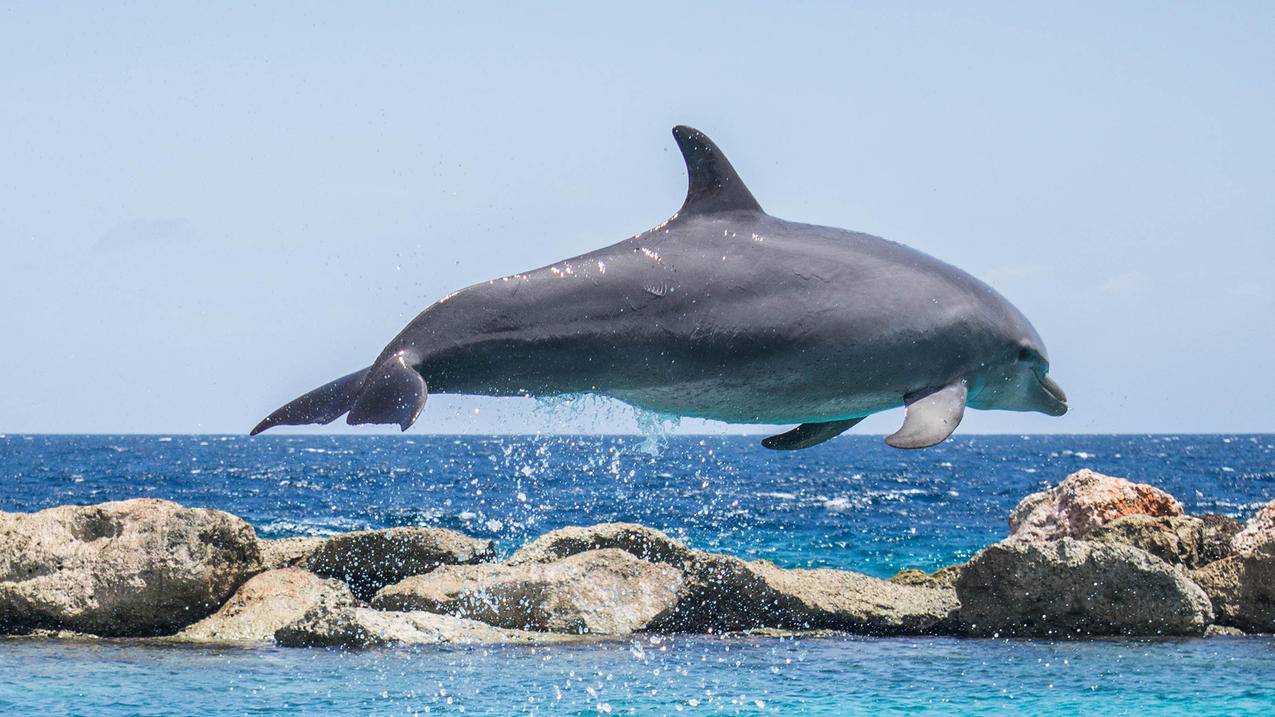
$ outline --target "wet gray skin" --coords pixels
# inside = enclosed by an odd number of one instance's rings
[[[471,286],[444,297],[420,313],[383,350],[372,366],[322,386],[277,410],[253,429],[254,434],[280,424],[327,423],[348,412],[348,423],[394,423],[405,429],[416,420],[429,392],[498,396],[545,396],[586,393],[609,396],[654,412],[740,423],[801,423],[800,427],[762,442],[771,449],[805,448],[835,436],[872,413],[906,405],[904,426],[886,441],[900,448],[920,448],[944,441],[961,419],[965,406],[1062,414],[1067,410],[1065,395],[1051,379],[1045,346],[1027,319],[1001,295],[969,274],[908,247],[866,234],[781,220],[764,213],[721,152],[705,135],[686,126],[673,130],[688,166],[689,190],[684,206],[664,224],[608,247],[533,270]]]

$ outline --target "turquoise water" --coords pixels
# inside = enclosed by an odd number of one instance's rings
[[[33,510],[52,505],[148,496],[234,511],[269,537],[402,525],[441,525],[494,539],[503,554],[551,528],[611,520],[631,520],[659,527],[700,547],[797,566],[834,566],[886,576],[903,567],[933,568],[956,562],[1005,534],[1007,514],[1021,497],[1084,466],[1149,482],[1175,493],[1192,512],[1221,512],[1244,518],[1275,495],[1275,436],[965,436],[924,452],[885,449],[876,437],[850,436],[807,451],[775,454],[742,437],[672,438],[658,457],[644,453],[640,437],[452,437],[0,436],[0,510]],[[1178,640],[1014,641],[935,638],[726,639],[680,636],[563,647],[428,648],[358,652],[156,646],[118,642],[0,641],[0,714],[178,715],[606,714],[862,713],[1045,714],[1268,714],[1275,706],[1275,643],[1270,636]]]
[[[996,714],[1191,714],[1200,715],[1270,714],[1275,707],[1275,643],[1259,637],[1158,641],[1049,642],[945,639],[722,639],[680,637],[549,648],[439,648],[343,652],[316,650],[191,648],[0,642],[0,710],[7,714],[149,715],[189,714],[224,715],[605,714],[866,714],[901,713]]]

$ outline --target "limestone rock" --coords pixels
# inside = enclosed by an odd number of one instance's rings
[[[494,556],[491,541],[471,537],[455,531],[439,528],[414,527],[348,533],[328,538],[312,552],[306,562],[306,567],[317,575],[341,579],[346,582],[357,598],[367,600],[383,587],[400,581],[410,576],[427,573],[441,565],[478,563]]]
[[[1213,620],[1213,612],[1206,594],[1180,571],[1144,551],[1124,544],[1088,542],[1066,538],[1051,542],[1004,541],[984,549],[967,564],[955,586],[960,602],[959,616],[965,630],[974,635],[1015,635],[1045,637],[1066,637],[1108,635],[1200,635]]]
[[[927,573],[918,569],[903,569],[889,579],[889,582],[904,585],[945,589],[952,589],[962,570],[963,565],[951,565],[939,569],[933,573]]]
[[[1022,500],[1009,516],[1010,540],[1054,540],[1065,537],[1079,538],[1109,522],[1128,515],[1174,516],[1183,514],[1182,505],[1171,495],[1150,485],[1134,483],[1126,479],[1104,475],[1088,469],[1083,469],[1070,475],[1054,488],[1029,495]]]
[[[847,571],[825,570],[783,570],[763,561],[748,562],[736,557],[696,551],[656,530],[637,525],[614,523],[552,531],[515,553],[510,562],[545,561],[596,548],[619,548],[651,562],[666,563],[682,571],[683,583],[675,607],[648,625],[650,631],[669,632],[717,633],[772,628],[788,630],[839,630],[875,634],[934,632],[946,623],[956,606],[954,591],[896,584]]]
[[[566,527],[546,533],[518,550],[506,561],[510,566],[533,562],[552,562],[572,555],[590,550],[612,548],[623,550],[639,558],[652,562],[678,565],[690,559],[695,552],[680,542],[657,530],[634,523],[607,523],[584,527]]]
[[[1086,540],[1127,544],[1144,550],[1169,563],[1194,568],[1227,556],[1230,552],[1231,537],[1239,528],[1238,522],[1224,516],[1208,516],[1201,518],[1182,516],[1155,516],[1136,514],[1121,517],[1090,531],[1082,537]]]
[[[507,565],[488,564],[440,567],[425,575],[414,576],[380,591],[373,599],[371,605],[378,609],[439,612],[476,620],[498,627],[584,634],[622,635],[645,629],[675,607],[684,581],[681,572],[672,566],[648,562],[621,550],[611,548],[582,552],[554,562]]]
[[[1275,553],[1263,551],[1238,554],[1209,564],[1191,573],[1191,577],[1207,594],[1211,600],[1219,624],[1239,628],[1246,632],[1265,633],[1275,632]]]
[[[286,647],[329,647],[358,648],[394,645],[469,644],[541,644],[575,641],[579,637],[554,633],[502,629],[480,622],[452,616],[423,612],[395,612],[356,607],[325,607],[311,609],[299,619],[279,629],[275,634],[276,644]]]
[[[19,632],[35,628],[62,629],[108,636],[168,635],[216,610],[246,578],[259,569],[259,551],[254,530],[238,517],[217,510],[187,508],[165,500],[138,499],[87,506],[62,506],[33,513],[0,513],[0,632]]]
[[[278,539],[259,539],[262,566],[264,570],[270,570],[289,567],[304,567],[308,561],[311,554],[325,542],[326,538],[314,536],[298,536]]]
[[[177,637],[182,640],[211,642],[240,641],[271,641],[277,630],[301,618],[308,610],[318,607],[352,607],[355,603],[354,597],[344,583],[337,580],[325,579],[299,568],[290,567],[266,571],[249,580],[214,614],[186,628]]]
[[[1234,537],[1232,541],[1233,550],[1238,553],[1251,553],[1261,551],[1275,553],[1275,500],[1263,505],[1252,519]]]

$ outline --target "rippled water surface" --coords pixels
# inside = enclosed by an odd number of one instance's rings
[[[1004,536],[1007,514],[1022,496],[1085,466],[1151,483],[1171,491],[1193,512],[1219,512],[1246,518],[1256,505],[1275,498],[1275,436],[1096,436],[962,437],[923,452],[886,449],[877,437],[849,436],[804,452],[778,453],[762,450],[754,437],[671,438],[657,457],[644,452],[642,438],[605,437],[53,436],[0,436],[0,510],[30,510],[148,495],[235,512],[271,537],[401,525],[439,525],[494,539],[505,554],[542,532],[565,525],[625,519],[661,528],[699,547],[796,566],[833,566],[886,576],[903,567],[934,568],[966,559],[981,546]],[[1048,642],[928,639],[725,640],[683,637],[548,648],[444,648],[346,653],[309,650],[166,648],[113,643],[0,641],[0,714],[287,714],[540,713],[809,712],[829,714],[931,710],[960,713],[1265,713],[1275,706],[1275,648],[1267,637],[1155,641]]]

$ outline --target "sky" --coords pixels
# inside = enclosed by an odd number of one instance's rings
[[[602,247],[659,223],[680,206],[687,180],[669,128],[692,124],[716,139],[768,213],[784,218],[869,232],[911,245],[980,276],[1016,304],[1042,334],[1073,410],[1066,416],[970,411],[962,432],[1275,432],[1275,3],[653,3],[607,4],[31,3],[0,6],[0,432],[245,432],[263,415],[305,390],[368,364],[410,318],[451,290]],[[530,400],[432,396],[414,433],[630,432],[636,429],[632,410],[595,401],[550,406]],[[855,432],[892,433],[901,410],[866,420]],[[740,427],[687,419],[677,432],[741,431]]]

